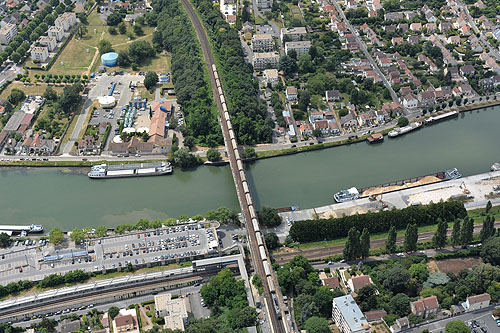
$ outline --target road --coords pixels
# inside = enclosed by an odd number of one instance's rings
[[[457,0],[457,4],[464,10],[467,16],[467,20],[468,22],[472,27],[476,35],[479,34],[479,38],[483,44],[487,46],[490,50],[489,54],[493,56],[498,60],[500,60],[500,54],[496,48],[491,45],[489,41],[485,37],[482,31],[478,29],[477,25],[476,25],[474,20],[470,14],[468,8],[462,1],[463,0]]]
[[[23,68],[13,63],[10,63],[6,64],[5,68],[0,71],[0,87],[5,83],[8,81],[11,81],[15,79],[18,74],[23,74],[24,71]]]
[[[365,57],[369,60],[377,74],[381,77],[386,88],[390,91],[393,101],[399,102],[399,98],[388,81],[384,74],[383,74],[367,49],[366,45],[363,40],[359,36],[359,34],[355,28],[354,28],[346,17],[342,9],[337,1],[333,0],[333,3],[337,11],[341,16],[344,22],[346,27],[350,30],[359,46],[362,50],[365,55]]]
[[[285,331],[284,322],[280,321],[277,314],[272,307],[273,301],[267,281],[262,261],[258,247],[256,235],[252,225],[250,212],[242,183],[242,179],[238,170],[236,156],[231,144],[228,127],[226,121],[220,121],[221,126],[234,180],[241,208],[246,224],[250,238],[250,248],[256,272],[261,278],[264,290],[265,301],[272,327],[272,331],[280,333]],[[211,82],[213,95],[217,105],[219,112],[220,119],[225,119],[220,97],[218,93],[214,73],[212,67],[215,63],[208,38],[207,34],[199,18],[188,0],[180,0],[186,10],[200,42],[205,61],[206,61]],[[279,297],[279,287],[277,287],[278,293]],[[279,284],[275,283],[276,287]],[[280,296],[281,302],[283,304]]]

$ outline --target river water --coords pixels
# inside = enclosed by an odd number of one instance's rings
[[[257,204],[278,207],[297,205],[301,208],[310,208],[332,203],[332,193],[353,186],[360,188],[441,171],[455,167],[464,175],[486,172],[494,162],[500,161],[500,106],[462,114],[457,118],[423,128],[413,133],[392,139],[386,137],[384,143],[373,145],[363,143],[257,161],[247,165],[247,175]],[[106,225],[110,227],[124,223],[134,223],[140,218],[161,219],[183,215],[190,216],[223,206],[234,209],[239,207],[229,166],[221,167],[200,167],[192,171],[182,171],[175,169],[173,175],[160,177],[90,180],[82,170],[78,173],[66,170],[47,168],[0,168],[0,224],[24,225],[34,223],[43,224],[46,229],[58,227],[68,230],[77,227]]]

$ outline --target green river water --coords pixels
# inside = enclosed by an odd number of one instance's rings
[[[296,205],[302,208],[311,208],[332,203],[332,193],[352,186],[363,187],[432,173],[455,167],[464,175],[487,172],[493,163],[500,161],[500,106],[461,114],[458,118],[442,122],[394,139],[386,138],[384,143],[375,145],[363,143],[257,161],[247,165],[248,175],[256,204],[277,207]],[[49,168],[0,168],[0,224],[24,225],[34,223],[43,224],[46,230],[57,227],[67,230],[77,227],[105,225],[110,227],[124,223],[134,223],[140,218],[156,219],[186,215],[190,216],[223,206],[237,210],[238,204],[229,166],[221,167],[200,167],[192,171],[182,171],[175,169],[173,175],[160,177],[90,180],[86,175],[87,170],[65,170]]]

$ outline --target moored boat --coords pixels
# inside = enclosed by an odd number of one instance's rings
[[[344,202],[354,200],[359,198],[359,192],[356,187],[352,187],[352,188],[345,190],[340,191],[334,194],[333,197],[336,202]]]
[[[381,142],[383,142],[384,138],[382,134],[378,133],[375,133],[367,137],[367,141],[371,144]]]
[[[120,178],[127,177],[156,176],[168,174],[172,173],[172,165],[168,162],[159,162],[155,163],[126,164],[116,165],[112,165],[102,164],[93,166],[87,176],[92,179]]]
[[[419,129],[422,125],[422,123],[420,122],[416,122],[400,128],[396,128],[390,132],[389,131],[388,136],[392,138],[395,137],[402,135],[414,130]]]

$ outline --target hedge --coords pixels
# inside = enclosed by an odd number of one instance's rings
[[[399,210],[395,209],[387,211],[375,212],[371,212],[364,214],[359,214],[337,218],[298,221],[293,224],[290,230],[290,236],[295,240],[301,242],[306,242],[327,240],[346,237],[350,228],[355,227],[361,232],[366,227],[371,234],[377,233],[386,232],[394,225],[398,230],[405,229],[408,223],[415,223],[420,226],[436,224],[438,218],[448,221],[452,221],[458,218],[462,218],[466,216],[466,211],[462,202],[452,201],[447,201],[420,206],[412,206]]]

